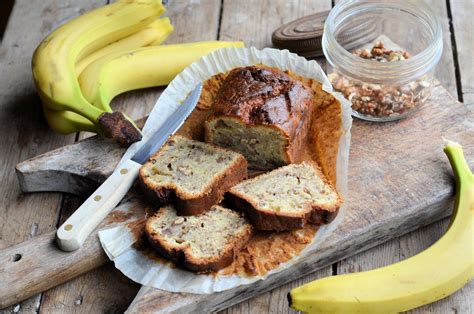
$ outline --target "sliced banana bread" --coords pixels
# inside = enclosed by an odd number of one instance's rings
[[[310,123],[313,100],[313,92],[301,82],[291,77],[280,69],[263,66],[249,66],[234,69],[228,74],[218,91],[213,104],[214,113],[204,124],[206,142],[211,143],[234,150],[243,154],[247,160],[251,168],[261,170],[270,170],[291,163],[301,162],[301,151],[306,139]]]
[[[220,202],[224,194],[232,186],[238,183],[247,177],[247,163],[244,157],[237,153],[205,143],[189,139],[182,136],[172,136],[163,147],[142,166],[139,173],[139,181],[146,196],[158,207],[174,202],[180,215],[196,215],[208,210],[211,206]]]
[[[342,199],[338,193],[328,182],[315,162],[305,162],[301,164],[292,164],[242,182],[231,188],[227,196],[231,204],[245,212],[253,225],[259,230],[288,230],[302,228],[308,221],[319,224],[331,222],[336,215],[339,208],[342,203]]]
[[[178,216],[176,210],[171,206],[163,207],[153,216],[146,221],[145,232],[151,245],[162,255],[187,269],[198,272],[216,271],[230,265],[233,261],[235,256],[248,241],[252,232],[252,227],[242,214],[220,206],[216,205],[209,210],[199,215],[186,217]]]

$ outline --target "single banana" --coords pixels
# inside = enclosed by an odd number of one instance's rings
[[[289,294],[290,304],[292,308],[310,313],[394,313],[409,310],[441,299],[453,293],[474,278],[474,177],[467,163],[464,158],[461,146],[456,143],[448,142],[444,150],[452,166],[457,185],[456,200],[451,223],[446,233],[431,247],[417,255],[392,265],[370,271],[329,277],[314,281],[292,290]]]
[[[75,73],[76,61],[109,44],[136,32],[152,22],[159,15],[164,12],[164,8],[159,0],[141,0],[139,1],[122,1],[105,6],[87,13],[76,18],[63,25],[54,31],[43,40],[34,53],[32,63],[33,75],[37,90],[45,106],[55,111],[72,111],[86,118],[97,126],[102,134],[114,138],[122,144],[128,145],[141,138],[141,133],[130,119],[121,113],[108,113],[90,104],[82,95]]]
[[[108,54],[130,50],[130,49],[161,44],[171,33],[174,29],[168,17],[162,18],[156,20],[146,27],[133,34],[132,34],[96,51],[80,60],[76,64],[76,75],[79,76],[82,71],[92,62]]]
[[[201,57],[215,50],[226,47],[244,47],[243,42],[210,41],[182,44],[147,47],[136,49],[123,53],[110,54],[91,63],[79,76],[79,82],[84,97],[91,103],[105,111],[110,110],[110,103],[113,98],[121,93],[137,89],[166,85],[187,66]]]

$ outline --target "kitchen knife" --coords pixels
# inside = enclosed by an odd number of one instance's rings
[[[146,140],[142,140],[143,142],[138,150],[133,157],[120,164],[111,175],[61,226],[56,233],[56,238],[58,246],[65,251],[74,251],[80,248],[89,235],[107,215],[111,211],[112,211],[128,191],[134,182],[143,163],[165,143],[169,136],[175,133],[194,109],[199,99],[202,88],[202,83],[199,84],[184,101],[158,129]]]

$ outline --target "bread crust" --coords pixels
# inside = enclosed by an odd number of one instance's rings
[[[209,125],[214,121],[225,118],[231,118],[248,127],[263,126],[277,130],[285,140],[287,144],[284,154],[281,159],[288,163],[298,163],[302,161],[302,152],[310,126],[310,122],[313,109],[313,91],[299,81],[291,77],[280,69],[259,65],[239,68],[231,70],[218,92],[213,105],[214,114],[210,116],[204,125],[205,142],[212,142],[212,131]],[[269,168],[262,168],[251,164],[252,168],[265,170]]]
[[[299,215],[293,216],[282,214],[277,214],[274,212],[269,212],[258,208],[258,205],[244,195],[234,191],[234,192],[226,194],[226,201],[233,205],[230,207],[237,208],[243,211],[256,229],[267,231],[279,231],[299,229],[304,227],[312,213],[312,207],[308,207],[307,211]]]
[[[145,175],[144,167],[141,168],[139,174],[139,183],[146,198],[158,208],[171,203],[175,204],[178,214],[185,216],[198,215],[208,210],[214,205],[219,203],[223,198],[225,192],[238,183],[247,178],[247,161],[241,154],[234,163],[228,168],[226,172],[219,174],[211,185],[197,197],[184,191],[177,185],[173,182],[163,185],[158,185]],[[159,152],[152,157],[159,156]],[[219,147],[220,150],[227,150]]]
[[[270,231],[272,230],[277,231],[291,230],[303,228],[307,223],[318,224],[327,224],[334,220],[338,212],[343,200],[338,191],[334,189],[338,197],[338,201],[331,206],[322,207],[316,204],[309,204],[305,210],[299,212],[295,215],[289,215],[286,213],[281,213],[271,212],[259,207],[257,202],[246,195],[232,188],[225,196],[227,202],[235,208],[242,210],[247,216],[256,229]],[[312,161],[306,161],[305,163],[310,165],[315,169],[316,173],[319,173],[325,184],[332,186],[322,173],[316,163]],[[248,180],[259,180],[257,177]]]
[[[236,256],[249,240],[252,234],[253,230],[252,226],[249,223],[241,233],[237,235],[233,245],[227,245],[220,256],[216,256],[212,258],[203,259],[193,256],[190,252],[189,246],[173,247],[161,239],[159,235],[157,235],[152,226],[154,220],[161,212],[157,212],[156,214],[147,220],[145,227],[145,233],[149,243],[159,254],[172,261],[176,264],[192,271],[201,273],[214,272],[229,266],[234,260]]]

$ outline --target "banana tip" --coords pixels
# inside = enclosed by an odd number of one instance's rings
[[[445,144],[445,147],[452,146],[459,147],[459,148],[463,147],[459,143],[448,139],[444,137],[442,137],[443,140]]]

